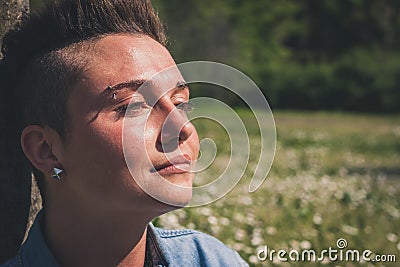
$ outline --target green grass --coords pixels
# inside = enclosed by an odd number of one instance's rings
[[[267,179],[259,190],[252,194],[248,193],[249,178],[256,163],[252,154],[245,176],[232,192],[222,199],[212,204],[196,208],[187,208],[164,215],[154,221],[157,225],[168,228],[192,228],[213,235],[239,252],[244,259],[252,266],[320,266],[320,263],[307,263],[259,262],[255,256],[259,248],[265,245],[272,249],[304,249],[311,248],[320,251],[331,247],[335,249],[337,239],[346,238],[350,249],[369,250],[381,254],[395,254],[397,258],[397,265],[400,260],[400,115],[364,115],[340,113],[308,112],[274,112],[277,129],[277,149],[274,162]],[[219,148],[216,160],[206,172],[210,179],[220,172],[229,156],[230,149],[226,148],[226,132],[201,119],[196,124],[200,137],[211,137]],[[252,149],[257,149],[258,139],[258,130],[250,113],[239,111],[248,129]],[[344,262],[335,262],[323,266],[376,266],[369,263]],[[377,266],[397,266],[392,263]]]

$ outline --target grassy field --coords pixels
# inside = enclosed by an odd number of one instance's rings
[[[211,234],[239,252],[244,259],[252,266],[398,266],[400,259],[400,115],[361,115],[336,113],[274,112],[277,130],[277,149],[273,165],[267,179],[259,190],[252,194],[248,193],[249,176],[253,174],[251,170],[246,171],[245,176],[232,192],[222,199],[212,204],[196,208],[187,208],[161,216],[155,221],[156,225],[168,228],[191,228]],[[346,239],[348,245],[346,249],[369,250],[377,254],[390,254],[396,256],[397,263],[348,262],[343,261],[330,262],[327,258],[319,263],[268,261],[260,262],[257,258],[257,251],[267,245],[269,249],[289,251],[293,249],[300,250],[314,249],[318,253],[330,247],[337,249],[337,241],[340,237]],[[224,149],[224,131],[210,132],[208,122],[198,122],[199,135],[203,138],[208,137],[213,138],[218,148],[218,155],[209,172],[218,173],[229,155],[229,149]],[[248,127],[252,149],[257,148],[257,133],[253,118],[247,112],[239,112]],[[254,166],[256,162],[250,162],[248,166]]]

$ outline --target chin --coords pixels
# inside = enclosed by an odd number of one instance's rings
[[[155,175],[141,181],[138,181],[141,188],[147,195],[155,200],[168,210],[172,210],[184,207],[191,201],[193,192],[192,188],[193,176],[192,174],[182,174],[178,175],[175,175],[163,177],[159,175]]]
[[[189,204],[192,198],[192,192],[179,192],[179,194],[173,196],[169,195],[164,195],[162,196],[158,199],[153,196],[151,196],[156,203],[156,208],[155,208],[157,215],[155,216],[159,216],[165,213],[179,209],[183,208],[184,207]]]
[[[192,189],[193,188],[189,187],[173,186],[175,187],[160,189],[162,190],[157,190],[152,192],[151,197],[152,197],[158,201],[167,205],[171,207],[180,208],[181,208],[185,206],[191,201],[192,197]]]

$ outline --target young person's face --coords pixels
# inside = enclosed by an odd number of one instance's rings
[[[67,105],[70,115],[71,125],[61,162],[67,177],[63,180],[69,191],[81,204],[102,209],[135,211],[154,213],[164,212],[172,207],[155,200],[142,190],[137,181],[152,195],[168,203],[183,205],[191,199],[191,190],[181,187],[192,187],[193,177],[185,160],[196,161],[198,153],[199,145],[197,133],[182,110],[176,108],[179,104],[189,101],[189,87],[175,85],[183,80],[179,72],[175,69],[157,78],[151,76],[169,67],[174,67],[175,63],[167,50],[153,39],[143,36],[114,35],[99,39],[88,53],[89,63],[84,72],[84,77],[77,86],[72,89]],[[134,84],[154,79],[157,79],[155,87],[148,86],[136,92]],[[180,167],[174,168],[167,158],[173,158],[181,163]],[[174,187],[166,187],[160,181],[160,175]],[[150,106],[149,99],[155,103],[153,107]],[[168,123],[163,130],[163,122]],[[129,85],[123,83],[136,81]],[[110,85],[113,89],[107,89]]]

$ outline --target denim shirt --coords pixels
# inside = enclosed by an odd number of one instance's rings
[[[238,253],[230,249],[218,240],[208,235],[192,230],[166,230],[154,227],[150,222],[147,229],[146,248],[145,266],[152,266],[163,267],[168,266],[172,267],[193,266],[248,266],[246,262],[240,257]],[[30,231],[27,239],[21,247],[17,255],[7,262],[0,266],[1,267],[48,267],[59,266],[57,262],[51,253],[43,237],[40,226],[40,221],[41,213],[39,213]]]

